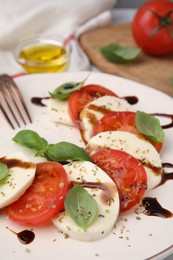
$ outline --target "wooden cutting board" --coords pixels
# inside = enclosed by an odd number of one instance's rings
[[[85,33],[80,37],[79,42],[84,51],[87,55],[92,63],[98,68],[102,71],[108,73],[116,75],[139,82],[149,86],[157,89],[173,97],[173,59],[173,55],[166,57],[156,57],[150,56],[142,52],[137,60],[127,64],[123,64],[113,63],[107,60],[102,55],[97,48],[107,44],[114,43],[130,47],[137,47],[131,33],[131,23],[126,24],[112,25],[112,26],[101,28]]]

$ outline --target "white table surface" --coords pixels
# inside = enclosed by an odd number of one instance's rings
[[[122,9],[118,8],[116,8],[112,10],[112,20],[113,24],[124,23],[124,22],[128,22],[132,21],[134,15],[136,11],[136,9],[130,8],[132,9],[127,8],[129,9],[123,8],[124,9],[120,8]],[[165,258],[163,259],[165,260],[173,260],[173,254],[171,254],[171,255]],[[164,258],[157,257],[155,258],[149,259],[152,260],[160,260]],[[92,66],[92,70],[95,71],[99,71],[96,67]],[[138,259],[140,260],[144,260],[144,259]],[[172,232],[171,229],[170,232]],[[145,260],[148,260],[146,258]]]

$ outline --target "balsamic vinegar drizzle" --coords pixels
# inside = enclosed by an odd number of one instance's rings
[[[5,228],[9,230],[13,233],[14,233],[22,244],[29,244],[34,240],[35,236],[34,232],[30,230],[24,230],[20,232],[18,232],[18,233],[14,231],[8,227]]]
[[[2,157],[0,158],[0,162],[6,164],[8,168],[9,168],[17,167],[25,169],[34,168],[35,166],[35,164],[31,162],[26,162],[22,160],[14,158],[10,158]]]
[[[167,129],[173,127],[173,114],[169,114],[159,113],[153,113],[155,114],[151,114],[157,116],[166,117],[171,119],[171,123],[167,124],[162,126],[163,129]]]
[[[145,209],[144,214],[151,216],[156,216],[160,217],[167,218],[173,217],[173,213],[166,209],[162,207],[159,203],[156,198],[149,197],[145,197],[144,199],[143,197],[142,203]]]
[[[142,205],[143,205],[145,209],[143,213],[149,216],[156,216],[160,217],[167,218],[173,217],[173,213],[166,209],[162,207],[159,203],[156,198],[148,197],[144,197],[142,201]],[[168,173],[168,172],[165,171],[165,168],[172,168],[173,170],[173,164],[169,163],[162,163],[163,170],[162,179],[160,183],[157,187],[164,184],[165,182],[169,180],[173,180],[173,172]]]
[[[43,99],[44,100],[50,99],[50,97],[32,97],[31,99],[31,103],[35,105],[44,107],[47,105],[43,103]]]
[[[169,180],[173,180],[173,172],[167,173],[166,171],[165,173],[165,168],[172,168],[173,170],[173,164],[169,163],[162,163],[162,166],[164,170],[163,171],[161,183],[157,186],[159,186],[163,184],[167,181]]]

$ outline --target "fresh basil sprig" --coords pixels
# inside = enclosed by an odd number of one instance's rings
[[[36,153],[35,155],[38,156],[44,157],[49,160],[58,162],[75,161],[73,160],[82,161],[91,161],[90,156],[86,153],[85,149],[78,146],[74,144],[67,142],[61,142],[54,144],[48,144],[48,142],[43,138],[38,135],[35,131],[31,130],[20,130],[13,138],[13,140],[23,146],[33,149]]]
[[[4,183],[6,180],[9,174],[9,170],[6,164],[2,163],[0,163],[0,185]]]
[[[165,136],[162,128],[158,119],[155,117],[144,112],[138,111],[136,113],[135,122],[137,127],[139,131],[148,137],[151,141],[158,142],[162,142],[165,140]]]
[[[67,82],[63,84],[56,88],[53,92],[49,92],[50,96],[55,99],[64,100],[68,99],[73,92],[80,89],[84,84],[89,76],[89,74],[83,81],[79,82]]]
[[[122,46],[117,44],[113,44],[113,43],[104,46],[100,48],[100,51],[105,58],[112,62],[119,63],[126,63],[135,60],[138,56],[140,54],[141,50],[140,48],[131,48],[126,46]]]
[[[79,185],[75,185],[74,187],[69,190],[66,196],[64,204],[65,205],[65,209],[70,216],[80,228],[81,228],[85,231],[87,231],[87,228],[93,223],[94,223],[98,216],[98,206],[96,201],[84,188]]]

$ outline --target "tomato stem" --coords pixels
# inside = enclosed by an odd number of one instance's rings
[[[158,18],[159,22],[158,26],[155,27],[150,36],[151,39],[162,27],[167,27],[167,28],[169,32],[171,37],[173,38],[173,30],[171,26],[173,24],[173,20],[170,19],[170,17],[173,12],[173,10],[171,10],[166,14],[167,15],[163,17],[161,16],[156,12],[152,10],[149,10]]]

